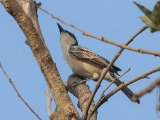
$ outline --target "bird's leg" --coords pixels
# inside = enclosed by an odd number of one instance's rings
[[[86,78],[77,74],[74,73],[68,77],[76,77],[80,79],[80,80],[74,83],[70,86],[69,87],[68,89],[72,88],[76,86],[87,82],[88,81],[90,80]]]
[[[70,87],[74,87],[81,84],[85,83],[90,79],[84,79],[86,80],[76,81],[78,82],[74,84]]]

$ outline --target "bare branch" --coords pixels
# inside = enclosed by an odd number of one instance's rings
[[[156,87],[160,85],[160,78],[156,80],[151,84],[144,89],[135,94],[133,97],[135,99],[141,98],[141,97],[150,92]]]
[[[139,48],[135,48],[121,44],[114,42],[108,39],[103,37],[99,37],[90,33],[86,32],[87,33],[82,33],[85,35],[96,39],[100,40],[104,42],[106,42],[113,45],[117,46],[121,48],[130,50],[136,52],[146,54],[157,56],[159,56],[160,58],[160,52],[155,52],[143,49]],[[147,29],[147,26],[146,27]]]
[[[84,114],[84,119],[83,118],[82,116],[82,119],[84,120],[87,120],[86,119],[87,114],[88,116],[88,112],[87,112],[91,103],[91,102],[93,99],[96,93],[99,88],[102,81],[104,77],[107,73],[110,68],[118,58],[120,56],[124,49],[122,47],[115,55],[111,62],[110,63],[107,67],[108,68],[104,68],[98,81],[92,93],[92,97],[91,95],[90,100],[86,109],[85,116]],[[136,36],[137,36],[145,30],[146,30],[146,26],[143,27],[135,34],[129,39],[128,39],[124,45],[128,45],[129,44],[133,41]]]
[[[65,116],[63,116],[64,114],[61,108],[59,107],[61,106],[56,106],[56,110],[55,108],[54,112],[51,112],[53,113],[49,116],[50,120],[65,120],[67,119],[68,120],[67,118],[65,119]]]
[[[36,59],[48,85],[54,98],[56,105],[60,108],[63,113],[63,117],[67,117],[74,120],[76,119],[77,120],[80,118],[78,113],[71,100],[69,96],[61,79],[55,63],[54,62],[46,45],[42,36],[41,35],[40,31],[37,30],[32,21],[27,14],[26,16],[26,14],[22,8],[16,0],[3,0],[2,4],[3,4],[8,13],[12,15],[19,25],[25,35],[27,40],[27,44],[31,49],[33,53],[33,54]],[[72,114],[72,116],[69,115]],[[34,10],[36,9],[31,9]],[[37,23],[38,25],[38,20]]]
[[[92,94],[87,85],[83,82],[83,85],[82,82],[81,81],[84,81],[80,76],[76,75],[77,76],[74,75],[70,76],[67,82],[67,88],[72,88],[68,90],[74,95],[74,96],[78,98],[78,106],[82,111],[82,113],[83,115],[86,108],[86,106],[88,102],[89,98],[91,95]],[[89,110],[89,112],[90,114],[95,106],[94,102],[92,100],[91,106]],[[97,120],[97,111],[96,111],[93,116],[92,116],[90,120]],[[81,84],[77,85],[80,81],[81,82]],[[76,86],[74,85],[75,83],[76,85]]]
[[[133,98],[133,99],[137,99],[140,98],[146,94],[151,92],[154,88],[158,87],[157,94],[156,110],[157,116],[160,118],[159,114],[160,110],[160,78],[157,79],[152,83],[148,86],[134,95]]]
[[[157,92],[156,98],[157,96],[156,104],[157,102],[156,107],[156,112],[159,118],[160,118],[160,86],[159,84],[157,91]]]
[[[104,96],[104,94],[111,86],[116,80],[121,78],[123,76],[131,70],[129,69],[122,74],[123,75],[118,76],[118,78],[115,78],[106,88],[102,93],[99,99],[96,104],[100,102],[100,101]]]
[[[91,37],[104,42],[114,45],[121,48],[130,50],[136,52],[146,54],[157,56],[160,56],[160,52],[155,52],[139,48],[134,48],[126,45],[120,44],[116,42],[114,42],[106,38],[97,36],[86,31],[85,31],[78,27],[65,21],[54,15],[50,13],[46,10],[41,7],[39,7],[40,10],[44,12],[50,16],[54,19],[58,20],[58,21],[71,27],[83,33],[83,35]],[[149,27],[145,26],[145,30],[146,29]]]
[[[2,70],[4,74],[13,88],[17,95],[20,99],[27,107],[39,120],[42,120],[40,117],[30,106],[21,95],[14,84],[11,78],[10,78],[5,70],[1,64],[0,62],[0,67]]]
[[[149,71],[134,78],[125,83],[120,85],[116,88],[113,90],[102,99],[101,100],[98,105],[96,105],[94,110],[93,111],[97,109],[104,103],[107,101],[108,101],[109,98],[113,95],[119,91],[123,88],[131,84],[140,80],[144,78],[147,78],[149,75],[154,73],[160,71],[160,66],[156,68]]]
[[[50,91],[48,87],[45,91],[45,93],[47,101],[47,112],[49,117],[52,113],[51,109],[51,105],[52,97],[48,94],[50,94]]]
[[[102,93],[95,106],[97,106],[105,96],[105,93],[108,88],[109,90],[109,88],[115,81],[123,76],[130,71],[130,67],[128,70],[121,75],[116,79],[113,80],[106,88]],[[88,113],[88,119],[90,120],[90,116],[91,118],[92,116],[94,113],[94,112],[93,110],[89,115]],[[95,109],[95,108],[94,107],[94,109]],[[96,110],[97,112],[97,109]]]
[[[130,71],[130,67],[129,69],[122,74],[123,75],[118,76],[118,78],[115,78],[106,88],[103,92],[102,94],[104,94],[109,88],[116,80],[121,78],[123,76]]]

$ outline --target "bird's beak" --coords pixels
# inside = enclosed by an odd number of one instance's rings
[[[64,31],[66,31],[61,27],[63,26],[59,26],[61,25],[57,23],[60,33]]]

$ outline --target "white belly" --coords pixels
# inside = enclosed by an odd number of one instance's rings
[[[69,56],[70,60],[66,60],[68,61],[68,64],[71,68],[73,72],[80,75],[88,78],[91,79],[93,78],[93,73],[97,73],[101,74],[99,73],[101,70],[99,68],[95,67],[92,65],[86,62],[79,60],[78,60],[74,58],[73,57],[72,55],[70,58]]]
[[[103,69],[99,69],[101,68],[94,66],[96,65],[92,65],[88,63],[81,60],[76,59],[72,56],[68,57],[70,56],[66,56],[65,58],[67,62],[71,69],[72,69],[73,73],[78,74],[89,79],[91,79],[98,80],[101,74],[102,70]],[[104,79],[109,80],[107,81],[112,81],[113,79],[113,78],[110,74],[110,72],[108,72],[105,77]],[[96,75],[96,79],[95,77]]]

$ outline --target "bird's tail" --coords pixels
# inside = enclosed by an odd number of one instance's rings
[[[133,97],[134,93],[127,87],[125,87],[121,89],[122,91],[131,101],[136,102],[139,104],[140,104],[140,100],[138,99],[134,100]],[[123,83],[119,80],[116,80],[115,82],[116,86],[118,86]]]

